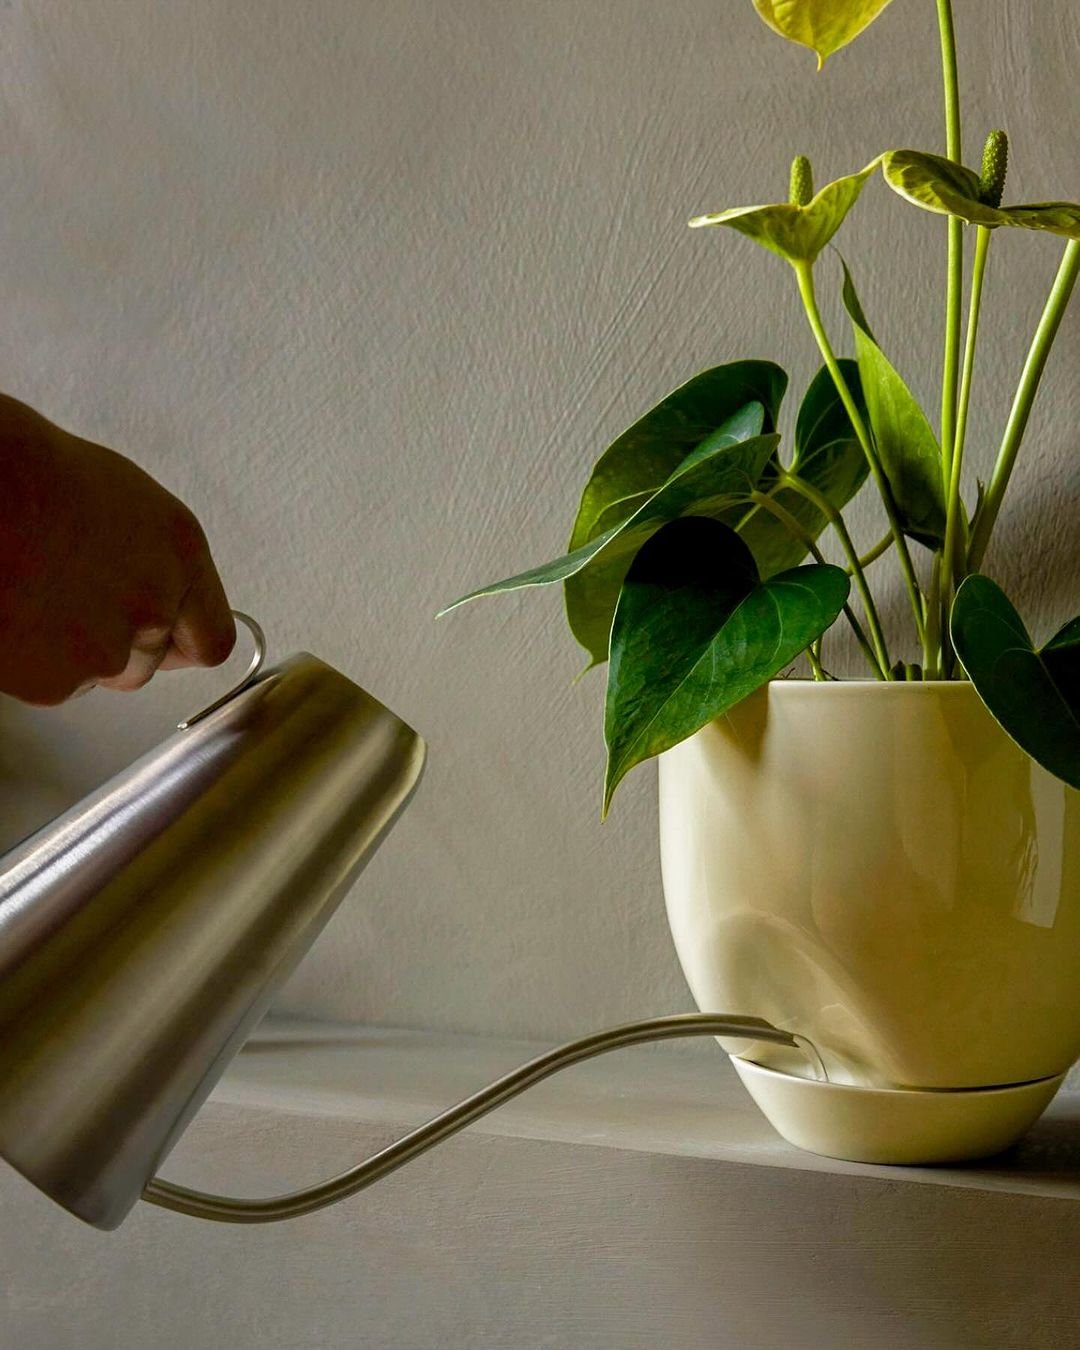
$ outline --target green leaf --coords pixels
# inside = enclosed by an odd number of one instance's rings
[[[961,584],[953,604],[950,626],[953,646],[970,680],[990,713],[1015,743],[1045,769],[1075,788],[1080,788],[1080,618],[1072,620],[1040,650],[1036,649],[1021,618],[1000,588],[986,576],[971,575]]]
[[[844,280],[842,290],[842,297],[844,305],[851,319],[873,342],[878,342],[871,329],[855,287],[854,282],[845,260],[840,258]]]
[[[788,203],[730,208],[720,212],[696,216],[689,221],[691,228],[720,225],[735,229],[790,262],[813,262],[832,238],[856,202],[866,181],[881,163],[878,157],[860,171],[827,184],[804,206]]]
[[[777,444],[778,436],[774,433],[733,443],[725,436],[714,436],[708,454],[693,453],[677,471],[627,518],[562,557],[471,592],[443,610],[443,614],[473,599],[512,590],[574,580],[579,630],[589,640],[581,639],[596,664],[606,659],[611,622],[623,580],[637,550],[665,523],[691,511],[702,516],[724,515],[745,498],[747,491],[760,477]]]
[[[619,782],[632,767],[682,741],[776,675],[836,620],[848,595],[849,579],[843,570],[824,564],[791,569],[762,583],[749,550],[736,533],[718,521],[687,517],[667,524],[637,554],[622,587],[612,629],[605,720],[608,759],[604,813]]]
[[[756,11],[772,29],[789,40],[809,48],[817,54],[819,70],[826,58],[850,42],[877,18],[890,0],[753,0]]]
[[[993,228],[1003,226],[1040,230],[1071,239],[1080,239],[1080,204],[1062,201],[995,207],[982,200],[980,175],[968,168],[940,156],[909,149],[890,151],[883,158],[883,171],[887,182],[900,195],[914,204],[936,213],[954,216],[972,224]]]
[[[578,549],[553,560],[470,592],[452,602],[439,612],[437,617],[442,617],[457,608],[475,599],[514,590],[551,584],[564,580],[579,571],[601,552],[604,548],[621,531],[622,525],[616,525]]]
[[[772,432],[788,381],[785,372],[772,362],[750,360],[731,363],[701,372],[669,395],[620,435],[599,458],[584,489],[568,547],[572,552],[619,520],[610,511],[620,501],[626,504],[625,518],[638,508],[631,499],[657,490],[696,448],[751,404],[760,404],[765,409],[764,432]],[[599,518],[609,512],[602,527]]]
[[[844,301],[852,321],[856,355],[867,412],[880,462],[888,480],[903,528],[910,536],[932,548],[944,539],[946,518],[940,446],[924,412],[897,371],[885,357],[870,332],[852,280],[845,265]]]
[[[636,552],[665,523],[687,514],[725,520],[745,499],[762,474],[779,441],[777,434],[755,437],[734,445],[720,443],[705,460],[693,456],[627,521],[587,565],[577,569],[565,580],[566,607],[574,635],[590,655],[590,666],[607,660],[612,621],[624,579]]]
[[[858,492],[868,473],[867,460],[827,369],[822,368],[807,390],[797,418],[795,450],[789,471],[815,487],[839,510]],[[753,506],[737,524],[738,532],[753,554],[762,577],[768,577],[799,564],[808,550],[780,521],[761,506]],[[767,491],[815,540],[826,526],[826,518],[812,503],[793,489],[771,482],[768,467],[758,490]],[[862,413],[866,416],[858,369],[853,361],[841,360],[840,367]]]

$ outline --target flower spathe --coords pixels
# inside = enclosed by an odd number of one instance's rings
[[[1060,201],[994,207],[985,198],[982,179],[975,171],[940,156],[911,149],[901,149],[887,152],[882,159],[884,176],[892,189],[910,202],[932,212],[956,217],[968,223],[992,229],[1005,226],[1039,230],[1074,240],[1080,239],[1080,204]]]
[[[691,228],[720,225],[735,229],[793,264],[813,263],[832,238],[856,202],[868,178],[875,172],[881,161],[879,156],[857,173],[840,178],[826,185],[803,206],[791,202],[735,208],[694,217],[689,222]]]
[[[850,42],[875,20],[891,0],[753,0],[755,10],[767,25],[782,37],[813,50],[817,56],[819,71],[826,58]]]

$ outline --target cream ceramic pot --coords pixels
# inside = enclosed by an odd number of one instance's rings
[[[684,971],[699,1007],[753,1014],[813,1040],[833,1082],[882,1087],[957,1088],[1023,1083],[1061,1073],[1080,1055],[1080,795],[1036,766],[999,730],[968,683],[813,682],[775,681],[660,759],[660,811],[663,878],[671,929]],[[805,1060],[774,1046],[728,1046],[763,1065],[805,1075]]]

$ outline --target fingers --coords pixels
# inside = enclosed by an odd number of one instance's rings
[[[119,674],[106,678],[101,678],[96,682],[102,687],[128,692],[136,690],[146,685],[160,667],[169,649],[171,630],[169,626],[158,626],[138,630],[132,640],[125,667]]]
[[[158,668],[165,670],[194,666],[216,666],[225,661],[235,645],[236,629],[223,586],[210,556],[207,552],[182,603],[171,633],[170,645]]]
[[[161,668],[219,664],[234,646],[235,632],[226,597],[203,531],[192,511],[125,456],[66,432],[30,410],[0,396],[0,691],[30,703],[53,706],[94,683],[121,690],[139,689]]]

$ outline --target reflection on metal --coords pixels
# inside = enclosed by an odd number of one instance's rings
[[[0,860],[0,1156],[61,1205],[101,1229],[121,1222],[264,1009],[273,991],[308,949],[409,798],[420,776],[425,749],[414,731],[346,677],[311,655],[300,654],[259,675]],[[262,634],[251,624],[261,660]]]

